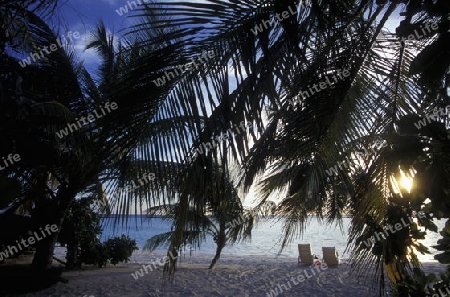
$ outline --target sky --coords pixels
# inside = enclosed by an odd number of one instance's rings
[[[126,4],[127,6],[127,1],[121,0],[67,0],[60,3],[57,15],[53,15],[50,21],[52,27],[59,31],[60,35],[67,35],[69,31],[75,32],[79,32],[82,37],[74,41],[73,46],[80,59],[84,60],[87,70],[91,73],[95,72],[96,66],[98,62],[98,57],[93,49],[85,51],[85,47],[89,42],[91,33],[95,28],[96,24],[101,20],[105,23],[106,27],[113,32],[119,38],[124,29],[132,21],[124,15],[120,17],[115,10]]]
[[[60,31],[60,35],[65,34],[70,31],[79,32],[82,37],[74,42],[74,48],[80,59],[83,60],[86,68],[95,78],[95,73],[99,60],[94,50],[84,50],[90,39],[90,34],[98,21],[102,20],[108,29],[114,32],[115,39],[119,40],[123,33],[125,28],[131,24],[133,20],[130,16],[132,15],[130,7],[136,7],[131,3],[143,3],[151,0],[65,0],[59,4],[58,14],[51,18],[52,27]],[[387,22],[386,28],[391,32],[394,32],[400,21],[399,10],[394,14],[398,17],[390,18]],[[191,0],[191,2],[207,2],[204,0]],[[130,13],[124,13],[125,8]]]
[[[143,3],[151,0],[67,0],[59,2],[58,13],[50,18],[50,23],[53,29],[59,30],[59,35],[67,35],[69,31],[78,32],[83,37],[73,41],[74,48],[80,59],[84,61],[85,66],[90,73],[95,75],[95,70],[98,62],[98,57],[93,50],[84,50],[90,39],[90,35],[98,22],[102,20],[108,29],[114,32],[117,41],[122,36],[125,28],[131,24],[133,20],[130,16],[132,15],[130,7],[136,8],[132,3]],[[391,18],[387,23],[387,28],[390,32],[394,32],[400,20],[400,16],[396,18]],[[191,0],[191,2],[207,2],[204,0]],[[124,13],[125,9],[130,12]],[[398,16],[398,12],[394,15]]]
[[[85,50],[86,45],[89,43],[91,33],[95,28],[96,24],[101,20],[105,23],[107,29],[113,31],[117,41],[124,32],[123,30],[132,23],[131,13],[125,13],[126,10],[131,11],[130,7],[134,7],[131,2],[139,3],[138,0],[65,0],[67,1],[60,2],[57,14],[51,17],[50,22],[51,27],[59,31],[59,35],[67,35],[69,31],[80,33],[81,38],[73,41],[73,46],[80,59],[84,61],[84,65],[89,72],[95,76],[99,58],[94,50]],[[386,28],[390,32],[394,33],[401,19],[398,15],[398,11],[388,20]],[[254,189],[253,187],[247,197],[254,197]],[[251,198],[243,204],[253,204]],[[206,2],[203,0],[190,0],[193,2]],[[147,0],[139,0],[142,3]]]

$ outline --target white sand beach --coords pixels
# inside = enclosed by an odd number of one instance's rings
[[[315,276],[311,268],[297,263],[297,258],[255,257],[240,257],[223,255],[216,269],[211,271],[207,269],[212,257],[198,254],[182,257],[173,283],[169,283],[163,286],[162,280],[162,267],[157,267],[154,271],[149,271],[136,280],[131,274],[141,269],[143,264],[148,264],[156,257],[164,257],[163,253],[148,253],[136,252],[133,256],[130,263],[103,268],[85,267],[80,271],[63,272],[63,277],[70,281],[66,284],[60,283],[42,291],[17,296],[62,297],[107,297],[182,296],[236,296],[243,297],[288,296],[359,297],[376,296],[376,290],[372,288],[370,279],[364,280],[363,276],[358,277],[351,273],[352,269],[345,262],[337,267],[330,267],[324,270],[316,269]],[[445,266],[434,263],[423,264],[426,272],[433,272],[437,273],[445,270]]]

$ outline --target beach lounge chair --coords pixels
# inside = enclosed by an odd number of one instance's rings
[[[298,244],[299,257],[298,258],[298,263],[300,263],[308,265],[312,265],[313,263],[314,256],[311,251],[311,245],[309,244]]]
[[[340,264],[339,254],[338,253],[335,248],[336,247],[322,247],[323,257],[323,261],[329,266],[336,266]]]

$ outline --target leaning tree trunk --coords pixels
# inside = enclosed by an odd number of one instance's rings
[[[214,269],[216,265],[220,258],[221,252],[225,246],[226,244],[226,235],[225,231],[226,227],[224,223],[223,225],[221,222],[220,227],[219,234],[216,241],[217,246],[216,253],[209,267],[210,270]]]
[[[44,238],[36,242],[36,252],[33,259],[32,267],[36,272],[50,270],[53,260],[53,255],[58,236],[66,213],[72,200],[74,199],[76,194],[61,186],[54,200],[52,200],[48,203],[40,203],[36,205],[35,219],[37,224],[37,229],[44,228],[47,224],[51,225],[55,224],[58,228],[58,231],[52,232]]]
[[[56,232],[37,242],[35,246],[36,248],[36,252],[33,259],[32,266],[34,270],[38,271],[44,271],[50,269],[53,261],[53,254],[56,243],[58,232]]]

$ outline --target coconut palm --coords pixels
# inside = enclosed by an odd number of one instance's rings
[[[197,208],[192,205],[187,205],[187,209],[183,208],[182,202],[180,201],[173,205],[165,205],[153,207],[149,209],[149,215],[164,215],[167,219],[171,220],[173,225],[172,229],[175,230],[177,225],[183,224],[186,228],[183,231],[183,245],[189,244],[200,247],[205,238],[206,234],[211,235],[216,245],[216,253],[208,269],[214,269],[226,244],[233,244],[240,241],[250,239],[251,233],[255,218],[251,213],[245,211],[241,199],[226,173],[222,172],[219,166],[213,166],[211,171],[208,171],[208,175],[213,176],[207,180],[207,182],[204,187],[191,187],[191,191],[200,192],[199,194],[192,193],[191,196],[201,195],[203,198],[204,207],[199,213]],[[157,235],[149,239],[143,248],[152,251],[162,244],[171,244],[178,232],[172,231],[163,234]],[[199,177],[190,175],[196,171],[187,172],[186,180],[192,182]],[[177,221],[185,217],[185,222],[179,222]],[[183,212],[183,216],[179,215]]]
[[[276,205],[271,200],[256,207],[249,207],[245,208],[242,204],[243,199],[239,195],[235,187],[226,173],[221,172],[220,166],[215,165],[211,171],[207,171],[208,176],[213,176],[208,181],[205,187],[198,186],[189,188],[196,192],[201,191],[199,194],[205,197],[203,202],[206,207],[199,213],[197,208],[188,205],[186,210],[181,207],[181,200],[173,205],[164,205],[152,207],[148,211],[149,216],[159,215],[163,217],[172,224],[172,230],[175,230],[177,226],[184,225],[186,229],[182,231],[182,242],[181,247],[190,246],[196,248],[200,248],[208,234],[212,237],[216,245],[216,253],[208,269],[214,269],[220,258],[223,248],[228,244],[234,244],[238,242],[245,241],[251,238],[251,232],[254,226],[261,221],[274,214]],[[171,231],[162,234],[156,235],[147,240],[144,249],[152,251],[162,245],[171,245],[177,235],[176,231]],[[190,183],[199,179],[195,176],[190,177],[194,171],[187,170],[186,180]],[[181,225],[178,221],[182,216],[180,214],[185,214],[185,223]],[[172,253],[176,248],[172,248],[169,259],[176,259],[177,255]],[[194,197],[195,193],[191,193]]]
[[[77,153],[69,149],[73,143],[67,142],[67,146],[61,146],[54,133],[65,121],[74,119],[65,106],[71,102],[82,101],[81,90],[77,86],[77,78],[74,69],[76,63],[70,53],[67,53],[60,49],[52,53],[51,59],[44,57],[37,64],[21,67],[12,52],[27,53],[37,48],[53,43],[56,39],[55,35],[40,17],[33,13],[32,7],[20,6],[16,7],[12,6],[8,12],[15,12],[15,19],[5,18],[10,23],[5,23],[9,37],[2,44],[2,59],[4,67],[2,67],[2,123],[0,128],[3,141],[0,149],[2,154],[17,153],[21,159],[15,166],[11,166],[1,173],[3,177],[17,182],[22,186],[7,209],[6,214],[14,212],[25,204],[33,219],[33,228],[38,228],[48,223],[56,223],[59,227],[63,211],[74,194],[73,189],[59,185],[78,174],[75,169],[70,175],[63,165],[72,161],[74,168],[78,167]],[[51,262],[53,248],[57,234],[56,233],[36,243],[36,253],[32,264],[37,269],[47,269]],[[86,147],[78,146],[78,153],[82,154]],[[18,27],[18,24],[26,24],[26,27]]]
[[[417,266],[413,252],[415,227],[389,238],[393,242],[385,242],[381,254],[357,247],[363,242],[356,240],[368,230],[371,220],[378,226],[388,223],[401,213],[406,215],[422,206],[423,199],[417,200],[413,207],[395,204],[397,196],[390,181],[392,176],[409,171],[409,163],[399,153],[416,149],[403,147],[399,152],[398,144],[408,138],[400,138],[398,124],[405,115],[425,112],[421,94],[426,94],[428,102],[438,102],[440,94],[429,92],[429,85],[424,85],[414,74],[423,70],[429,60],[415,58],[417,52],[422,50],[428,41],[446,35],[439,32],[417,41],[398,43],[397,36],[383,29],[387,21],[404,1],[312,1],[309,7],[300,7],[290,17],[277,18],[284,11],[291,11],[300,1],[248,1],[238,3],[230,1],[218,1],[202,3],[182,3],[164,2],[157,7],[147,7],[141,14],[161,17],[160,19],[137,25],[135,31],[158,27],[167,30],[164,38],[178,42],[183,41],[183,56],[188,60],[210,49],[219,53],[213,63],[206,63],[196,71],[183,73],[167,97],[190,103],[188,112],[206,117],[198,141],[203,141],[228,129],[236,122],[245,120],[255,123],[256,129],[232,139],[215,151],[223,164],[240,163],[242,170],[241,181],[246,190],[272,165],[275,172],[265,175],[261,188],[261,202],[265,202],[276,189],[286,194],[279,205],[278,212],[288,217],[284,227],[283,247],[305,228],[309,214],[314,213],[331,222],[340,218],[345,210],[350,210],[353,217],[348,246],[356,251],[351,260],[363,265],[377,263],[376,277],[382,282],[384,270],[394,276],[407,274],[410,261]],[[410,23],[413,12],[429,10],[444,29],[447,24],[435,14],[444,1],[430,2],[410,1],[406,7],[406,23]],[[407,238],[396,252],[391,248],[401,240]],[[442,72],[433,82],[443,85]],[[180,65],[175,62],[167,70],[175,69]],[[331,170],[339,161],[341,165],[335,172]],[[433,226],[425,220],[417,224]],[[181,245],[181,240],[173,240],[175,246]],[[435,66],[440,66],[435,58]]]
[[[112,38],[106,35],[106,29],[100,24],[96,34],[100,43],[91,43],[90,47],[100,50],[105,58],[98,83],[86,71],[71,52],[60,49],[28,66],[20,67],[17,58],[8,51],[2,51],[2,59],[5,63],[2,69],[2,122],[0,129],[3,140],[0,150],[2,154],[17,153],[22,157],[21,163],[2,172],[2,176],[20,183],[21,188],[5,212],[14,213],[26,203],[33,206],[30,211],[36,228],[48,223],[60,226],[71,201],[88,192],[101,200],[129,181],[148,171],[161,172],[160,184],[170,177],[170,170],[174,160],[179,161],[182,155],[184,140],[178,137],[189,123],[189,119],[172,111],[170,102],[165,101],[165,88],[157,89],[151,82],[152,70],[143,77],[133,77],[136,73],[125,72],[144,59],[151,61],[165,53],[172,56],[165,48],[157,49],[137,50],[131,44],[115,46]],[[28,10],[26,21],[30,28],[26,31],[27,37],[23,38],[24,33],[14,36],[15,40],[2,43],[5,48],[24,54],[55,42],[56,36],[40,17]],[[158,192],[159,188],[148,183],[138,189],[120,194],[111,209],[128,212],[131,198],[137,195],[141,208],[144,200],[160,199],[151,193]],[[38,271],[50,268],[57,232],[37,243],[33,265]],[[115,102],[119,107],[119,111],[104,114],[95,121],[67,133],[67,125],[76,121],[77,117],[86,116]],[[66,135],[61,134],[61,129],[66,129]],[[14,43],[20,39],[24,43]]]
[[[390,177],[415,169],[424,179],[443,167],[419,168],[415,162],[430,162],[435,156],[423,151],[431,149],[439,156],[439,147],[433,135],[404,135],[400,126],[405,115],[427,112],[449,97],[438,90],[448,87],[445,70],[449,62],[441,63],[435,57],[447,58],[445,48],[448,25],[443,18],[449,11],[444,1],[311,1],[311,5],[296,6],[304,1],[232,1],[216,0],[203,3],[162,2],[159,6],[149,6],[139,13],[144,20],[130,30],[127,41],[116,48],[104,29],[98,30],[97,43],[91,44],[103,57],[100,83],[96,84],[86,75],[82,76],[84,92],[97,103],[114,100],[121,107],[114,117],[106,117],[97,125],[78,134],[84,140],[87,131],[95,136],[97,150],[89,150],[67,140],[65,149],[77,153],[72,160],[84,175],[65,173],[64,180],[73,180],[74,186],[61,192],[69,198],[94,181],[114,180],[109,190],[138,173],[153,167],[176,186],[164,196],[166,204],[176,201],[179,210],[169,250],[177,250],[184,241],[189,214],[205,214],[207,210],[207,187],[216,183],[208,174],[218,163],[222,172],[233,176],[239,164],[241,185],[247,190],[262,174],[260,203],[266,201],[274,190],[284,193],[277,210],[287,216],[281,249],[305,228],[309,214],[315,213],[331,222],[341,217],[344,211],[350,209],[352,216],[349,245],[353,250],[352,260],[362,265],[376,263],[376,275],[381,282],[385,270],[395,283],[408,279],[410,261],[417,267],[412,247],[422,248],[413,240],[421,236],[414,225],[381,243],[381,251],[361,247],[364,236],[423,206],[426,197],[432,199],[436,206],[444,201],[445,188],[440,185],[438,190],[424,186],[422,198],[410,197],[406,204],[394,190]],[[391,15],[403,3],[407,4],[399,36],[406,36],[413,20],[419,24],[429,15],[444,29],[421,40],[398,44],[394,35],[382,29]],[[126,215],[133,206],[137,210],[157,200],[154,190],[142,188],[142,196],[121,195],[114,206]],[[242,122],[255,124],[254,128],[227,138],[203,154],[194,153],[201,144],[208,142]],[[45,170],[35,178],[41,186],[49,180]],[[87,158],[88,166],[77,157],[88,152],[99,158]],[[172,78],[159,86],[152,81],[164,76],[168,77]],[[165,272],[173,273],[177,264],[172,261],[166,267]],[[201,230],[202,219],[193,220],[195,230]],[[80,107],[87,99],[74,92]],[[68,100],[65,109],[58,109],[58,116],[67,115]],[[433,228],[428,219],[417,223]],[[209,50],[214,52],[213,58],[204,59]],[[165,130],[167,137],[152,137]],[[291,15],[280,18],[285,10]],[[265,173],[269,165],[275,170]],[[220,196],[219,201],[227,201],[227,197]]]

